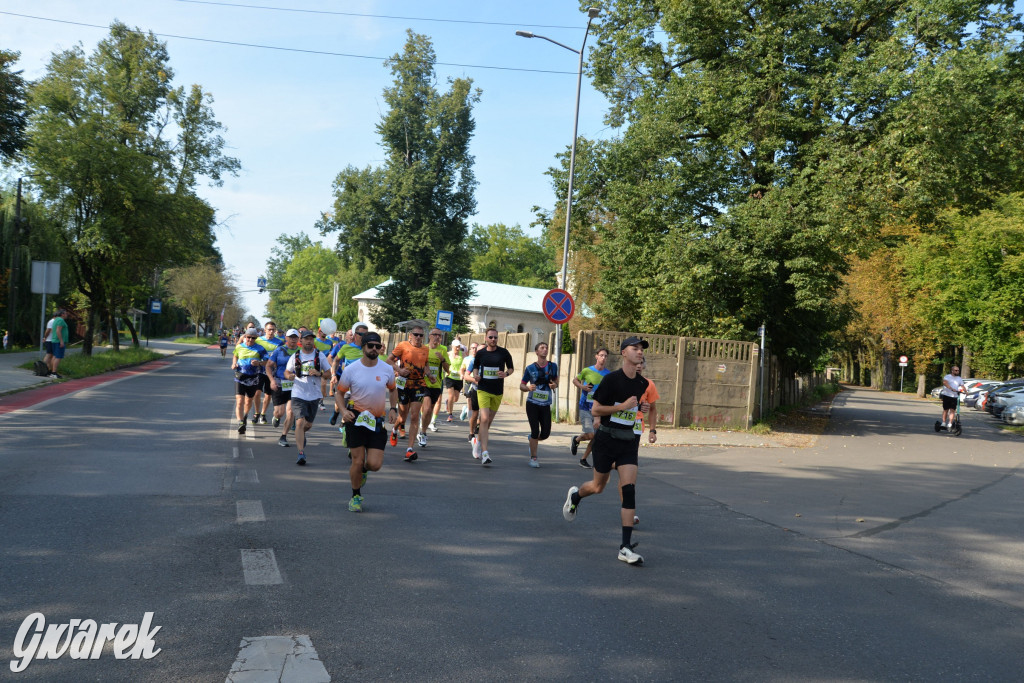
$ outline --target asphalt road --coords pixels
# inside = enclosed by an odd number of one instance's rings
[[[307,638],[320,662],[286,680],[317,680],[310,671],[325,671],[334,680],[696,680],[759,681],[1020,680],[1024,667],[1021,450],[1019,438],[999,433],[984,416],[968,413],[960,439],[933,433],[935,405],[861,391],[843,392],[834,410],[833,431],[811,449],[689,448],[644,449],[637,491],[642,569],[617,562],[619,501],[614,489],[584,501],[572,525],[560,516],[566,489],[587,478],[562,443],[542,447],[542,469],[526,468],[524,424],[505,419],[492,449],[496,464],[487,470],[470,458],[463,428],[442,427],[416,463],[403,463],[399,449],[387,449],[384,470],[369,477],[363,514],[348,513],[347,459],[323,412],[312,433],[306,469],[294,466],[295,448],[281,449],[270,426],[240,439],[232,431],[231,377],[217,351],[203,350],[174,358],[163,368],[0,417],[0,680],[29,681],[224,681],[234,667],[257,667],[256,657],[238,659],[242,640],[255,637]],[[75,619],[137,624],[151,611],[160,654],[147,660],[115,660],[109,644],[97,660],[36,660],[21,674],[8,670],[19,625],[33,611],[57,625]]]

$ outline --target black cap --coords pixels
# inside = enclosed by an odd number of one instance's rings
[[[362,341],[364,345],[367,343],[382,343],[382,340],[380,336],[377,332],[363,332],[362,335]]]
[[[626,349],[628,346],[639,345],[644,349],[647,349],[649,346],[649,342],[636,336],[631,336],[623,341],[620,345],[620,352]]]
[[[306,329],[301,332],[301,336],[302,338],[311,337],[315,337],[316,333],[312,330],[308,329]]]

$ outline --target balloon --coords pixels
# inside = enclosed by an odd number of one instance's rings
[[[320,323],[320,329],[327,335],[334,334],[337,330],[337,323],[333,319],[329,318],[323,318]]]

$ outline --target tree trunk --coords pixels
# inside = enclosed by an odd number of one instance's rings
[[[916,375],[917,379],[917,391],[916,395],[920,398],[925,398],[927,389],[926,386],[926,374],[922,373],[919,373]]]
[[[115,352],[120,350],[119,337],[119,333],[113,306],[108,306],[106,313],[106,317],[108,332],[108,340],[112,348]]]
[[[972,371],[971,364],[973,355],[971,349],[966,345],[964,345],[962,350],[963,354],[961,366],[961,377],[968,378],[972,377]]]
[[[888,344],[883,349],[881,357],[881,390],[890,391],[894,388],[894,378],[892,356],[892,351]]]
[[[90,304],[90,308],[87,311],[87,318],[86,333],[83,342],[82,354],[86,356],[91,356],[92,354],[95,331],[95,322],[96,318],[93,307]]]
[[[127,327],[132,337],[132,345],[136,348],[140,346],[139,338],[136,330],[130,317],[126,315],[124,318]]]

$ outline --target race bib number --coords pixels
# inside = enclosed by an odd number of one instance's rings
[[[292,390],[294,384],[293,380],[281,380],[280,384],[281,386],[281,391],[287,392]]]
[[[484,366],[482,369],[482,375],[483,379],[492,380],[499,379],[498,373],[500,369],[497,367],[490,367]]]
[[[529,398],[536,402],[543,403],[547,403],[550,397],[550,392],[546,390],[536,389],[529,394]]]
[[[638,436],[642,434],[643,424],[639,416],[634,423],[633,430],[634,434]]]
[[[363,427],[372,431],[376,431],[377,427],[377,419],[373,414],[367,411],[360,412],[355,421],[355,425]]]
[[[594,390],[591,390],[586,396],[586,400],[590,402],[594,402]]]
[[[635,426],[638,421],[637,418],[638,409],[634,408],[635,409],[617,411],[610,416],[610,420],[616,424],[633,426],[635,431]]]
[[[407,378],[402,376],[396,376],[395,382],[397,390],[402,390],[406,388]]]

